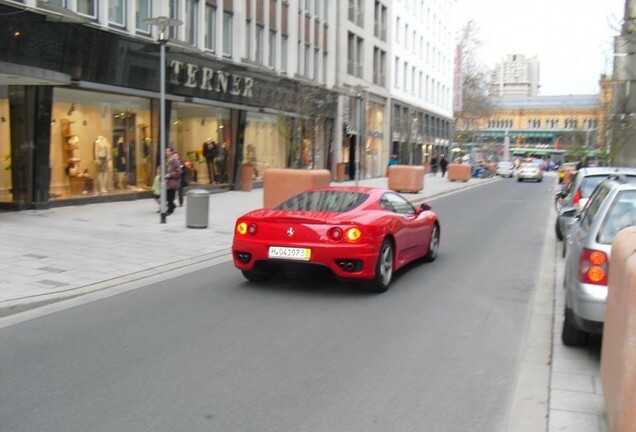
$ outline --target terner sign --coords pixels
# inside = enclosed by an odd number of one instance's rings
[[[219,94],[237,96],[247,98],[253,98],[253,88],[254,82],[253,78],[227,72],[207,67],[176,60],[172,60],[170,63],[172,82],[192,89],[197,89],[207,92],[211,92]]]

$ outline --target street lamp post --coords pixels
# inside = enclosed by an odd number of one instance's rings
[[[165,174],[166,174],[166,168],[165,151],[166,147],[165,102],[165,70],[166,66],[165,55],[165,46],[168,40],[167,32],[171,27],[175,27],[181,25],[182,21],[175,19],[162,16],[154,18],[150,18],[143,21],[150,26],[157,26],[158,30],[158,36],[157,40],[160,46],[160,122],[160,223],[166,223],[166,204],[167,198]]]

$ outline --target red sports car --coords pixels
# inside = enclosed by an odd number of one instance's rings
[[[432,261],[436,258],[440,241],[440,226],[437,216],[426,203],[417,209],[401,195],[390,190],[361,187],[328,187],[307,190],[290,198],[273,208],[256,210],[239,217],[236,222],[232,248],[234,263],[247,279],[253,281],[263,281],[278,275],[305,273],[312,268],[327,269],[338,278],[358,281],[371,291],[382,292],[388,290],[394,271],[417,259]]]

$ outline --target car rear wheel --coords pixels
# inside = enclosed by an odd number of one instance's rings
[[[563,241],[563,237],[558,217],[555,226],[555,228],[556,236],[559,241]]]
[[[562,341],[566,346],[570,346],[574,347],[579,346],[583,346],[587,344],[589,335],[585,332],[575,327],[575,326],[572,320],[572,311],[566,307],[564,317],[562,332]]]
[[[267,281],[271,279],[269,276],[264,274],[246,270],[242,270],[241,272],[246,279],[252,282],[262,282]]]
[[[440,239],[439,231],[439,227],[436,223],[432,228],[431,236],[429,242],[429,246],[427,254],[422,258],[427,262],[431,262],[436,259],[439,247]]]
[[[376,270],[374,278],[369,281],[364,283],[364,286],[367,290],[380,293],[387,291],[391,282],[393,273],[393,247],[391,242],[389,239],[385,239],[382,244],[376,266]]]

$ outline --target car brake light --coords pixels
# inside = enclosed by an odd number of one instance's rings
[[[351,227],[346,229],[345,233],[345,237],[348,241],[352,242],[356,242],[357,241],[361,238],[362,234],[361,230],[359,228],[355,227]]]
[[[343,232],[341,228],[337,227],[333,227],[328,231],[328,235],[332,240],[336,241],[340,241],[343,237]]]
[[[584,283],[600,285],[607,285],[608,265],[608,259],[606,254],[601,251],[587,249],[583,249],[580,256],[579,263],[579,278],[580,282]]]
[[[248,224],[245,222],[239,222],[236,226],[236,232],[241,235],[245,235],[247,234],[254,235],[258,232],[258,228],[256,224],[254,223]]]
[[[580,189],[577,189],[577,190],[573,198],[573,203],[576,205],[578,205],[580,201],[581,196]]]

